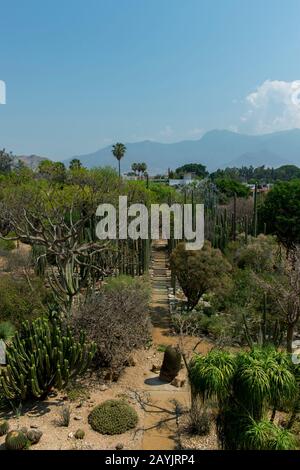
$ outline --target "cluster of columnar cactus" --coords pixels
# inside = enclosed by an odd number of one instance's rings
[[[53,387],[60,389],[64,388],[70,379],[85,372],[90,365],[96,349],[95,343],[86,343],[85,336],[81,331],[79,341],[76,340],[70,328],[63,328],[60,322],[56,320],[51,322],[44,318],[39,318],[30,324],[28,321],[23,323],[20,331],[15,337],[12,343],[7,349],[7,365],[0,370],[0,385],[7,399],[25,400],[29,397],[45,398]]]

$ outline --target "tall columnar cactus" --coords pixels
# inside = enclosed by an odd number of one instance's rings
[[[89,366],[97,348],[94,343],[87,343],[83,332],[79,333],[81,338],[77,341],[69,328],[63,329],[59,321],[50,322],[44,318],[39,318],[30,324],[26,322],[23,323],[20,333],[16,335],[12,343],[7,349],[7,366],[0,371],[0,385],[7,399],[15,399],[24,400],[30,397],[45,398],[53,387],[60,389],[64,388],[70,379],[85,372]]]
[[[257,184],[255,184],[254,199],[253,219],[253,233],[254,237],[257,237],[257,220],[258,222],[257,215]]]

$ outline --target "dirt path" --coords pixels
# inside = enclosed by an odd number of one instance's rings
[[[144,382],[143,390],[144,394],[147,398],[147,403],[144,407],[145,412],[144,429],[142,448],[146,450],[167,450],[176,448],[176,443],[178,415],[180,408],[189,406],[189,393],[187,383],[181,388],[177,388],[170,384],[165,383],[159,380],[158,374],[147,371]],[[152,292],[151,315],[153,327],[152,334],[154,347],[161,345],[173,345],[177,344],[177,338],[170,335],[170,322],[168,296],[168,288],[170,285],[170,274],[167,268],[167,257],[166,244],[162,241],[154,242],[152,253]]]

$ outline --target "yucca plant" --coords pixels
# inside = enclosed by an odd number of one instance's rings
[[[190,364],[190,378],[192,389],[203,397],[203,401],[212,397],[217,397],[218,405],[217,430],[220,444],[223,449],[294,449],[296,444],[294,437],[289,431],[278,426],[273,423],[276,411],[281,405],[283,398],[293,403],[298,395],[298,387],[293,365],[287,353],[276,351],[273,347],[256,348],[248,352],[241,352],[235,355],[223,351],[213,350],[205,356],[195,355]],[[272,409],[271,420],[267,419],[269,409]]]
[[[204,399],[213,398],[215,397],[220,400],[224,400],[228,396],[235,371],[235,363],[234,356],[228,352],[217,349],[213,349],[210,353],[205,356],[201,355],[195,355],[190,363],[189,372],[192,388],[194,392],[201,395]]]
[[[267,420],[263,420],[259,422],[252,421],[251,425],[248,428],[245,433],[245,439],[246,449],[257,450],[292,450],[296,449],[297,445],[296,440],[294,435],[286,429],[283,429],[271,422]]]

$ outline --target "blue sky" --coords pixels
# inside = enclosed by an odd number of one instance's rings
[[[214,128],[222,128],[249,133],[271,132],[300,126],[300,0],[43,0],[0,0],[1,29],[0,50],[0,79],[5,81],[7,89],[7,104],[0,106],[0,146],[19,154],[37,154],[59,159],[90,152],[116,141],[130,142],[148,139],[165,142],[199,138],[205,132]]]

